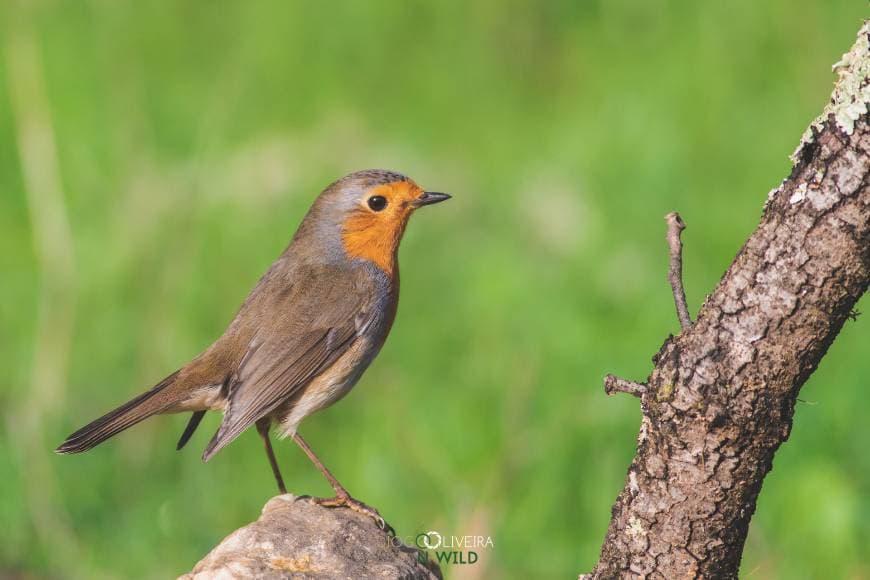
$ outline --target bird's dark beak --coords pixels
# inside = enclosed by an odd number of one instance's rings
[[[451,198],[449,194],[434,192],[424,192],[423,194],[411,202],[411,205],[416,208],[441,202]]]

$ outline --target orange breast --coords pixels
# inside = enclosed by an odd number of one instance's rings
[[[369,214],[364,209],[353,215],[346,221],[343,237],[345,251],[349,257],[369,260],[373,262],[385,272],[391,275],[394,270],[399,239],[404,228],[404,223],[399,227],[389,221],[378,219],[377,214]]]

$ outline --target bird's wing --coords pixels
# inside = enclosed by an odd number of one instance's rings
[[[346,272],[338,273],[319,270],[305,276],[282,294],[268,301],[269,306],[263,310],[260,326],[250,343],[247,351],[230,383],[229,400],[223,422],[202,455],[206,461],[259,419],[267,415],[330,366],[365,334],[376,314],[373,304],[371,287],[363,278]]]

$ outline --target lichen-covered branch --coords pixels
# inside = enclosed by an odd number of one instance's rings
[[[789,436],[797,394],[824,355],[870,282],[870,118],[870,28],[865,22],[853,47],[834,68],[839,76],[830,104],[809,129],[795,154],[791,175],[770,194],[760,223],[700,311],[694,324],[662,345],[642,398],[643,416],[637,451],[615,505],[598,564],[587,578],[735,578],[756,501],[777,449]]]

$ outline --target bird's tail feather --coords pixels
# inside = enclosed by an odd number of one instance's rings
[[[186,444],[197,428],[206,412],[201,410],[193,413],[188,423],[177,444],[177,450],[181,450]]]
[[[70,435],[55,451],[60,454],[80,453],[89,450],[107,439],[147,418],[164,410],[174,402],[164,391],[173,384],[178,376],[180,371],[176,371],[151,389],[94,421]]]

